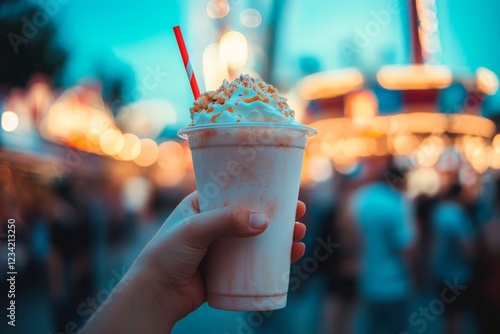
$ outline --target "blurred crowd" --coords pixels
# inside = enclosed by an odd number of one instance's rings
[[[356,179],[340,175],[315,187],[304,187],[300,196],[308,205],[308,213],[303,221],[309,226],[305,241],[308,247],[304,258],[292,266],[288,308],[273,313],[255,332],[263,333],[498,333],[500,308],[500,211],[500,181],[490,181],[490,197],[484,196],[487,186],[463,185],[455,175],[447,175],[439,193],[434,196],[422,195],[410,199],[405,193],[406,181],[405,170],[388,157],[366,158]],[[145,175],[119,179],[103,174],[82,176],[72,175],[58,179],[45,179],[9,169],[7,164],[2,164],[2,221],[17,215],[16,252],[20,308],[26,314],[43,312],[47,317],[45,329],[69,333],[81,326],[105,299],[137,255],[189,189],[156,187]],[[301,324],[287,321],[291,316],[301,320]],[[7,256],[2,248],[2,259]]]
[[[353,333],[357,332],[376,333],[497,333],[499,328],[500,302],[500,222],[498,209],[500,205],[500,181],[492,181],[492,196],[488,197],[484,185],[464,185],[455,173],[443,174],[441,189],[435,196],[420,195],[410,199],[405,193],[407,180],[405,168],[389,158],[369,158],[364,163],[365,172],[361,182],[341,182],[337,186],[341,194],[332,209],[330,216],[325,216],[326,226],[340,246],[326,266],[326,283],[328,294],[324,328],[325,333]]]
[[[16,218],[16,245],[17,293],[16,297],[18,313],[39,319],[37,326],[21,318],[17,326],[23,332],[47,333],[52,332],[75,333],[96,310],[123,276],[138,254],[182,198],[184,190],[157,187],[145,176],[129,176],[122,179],[102,170],[90,174],[79,171],[63,177],[53,178],[38,174],[24,171],[18,166],[12,169],[9,163],[1,163],[0,217],[2,221],[0,233],[5,236],[8,218]],[[0,253],[3,264],[7,258],[7,247],[2,247]],[[8,287],[4,276],[2,286]]]

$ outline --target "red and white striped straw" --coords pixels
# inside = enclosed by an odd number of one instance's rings
[[[189,59],[189,55],[184,41],[180,26],[174,26],[173,29],[182,58],[184,65],[193,94],[195,99],[199,98],[201,96],[196,78],[192,67]]]

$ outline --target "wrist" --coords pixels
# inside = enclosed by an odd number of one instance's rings
[[[158,291],[153,288],[153,284],[149,274],[145,270],[134,265],[120,281],[115,287],[110,295],[89,320],[83,329],[81,333],[138,333],[138,332],[163,334],[171,332],[176,321],[175,316],[164,311],[167,310],[162,301],[163,296],[158,295]],[[122,315],[126,315],[125,319]]]
[[[151,266],[145,265],[138,265],[136,262],[133,267],[129,271],[136,285],[142,292],[144,300],[147,301],[148,309],[155,310],[155,314],[164,320],[168,328],[167,333],[170,333],[177,321],[178,321],[183,317],[178,314],[176,307],[176,300],[174,291],[167,286],[162,282],[161,277]]]

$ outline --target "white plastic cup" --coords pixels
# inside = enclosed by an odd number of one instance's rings
[[[229,205],[239,205],[266,214],[269,219],[269,226],[262,234],[249,238],[224,237],[218,240],[210,246],[205,265],[205,274],[208,304],[212,307],[227,310],[254,311],[279,309],[286,306],[289,278],[292,241],[304,151],[307,138],[317,133],[315,130],[306,126],[256,122],[239,124],[214,124],[188,127],[179,131],[179,136],[188,140],[192,153],[196,182],[201,212]]]

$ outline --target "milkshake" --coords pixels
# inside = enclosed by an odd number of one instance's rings
[[[204,212],[223,206],[238,205],[267,214],[270,226],[261,234],[251,238],[224,237],[218,240],[210,246],[205,265],[205,273],[207,296],[209,306],[220,309],[249,311],[270,310],[286,307],[292,241],[304,149],[308,137],[316,133],[314,129],[303,126],[294,118],[294,113],[275,88],[259,79],[243,74],[229,84],[226,80],[218,90],[205,93],[195,101],[191,111],[192,124],[179,132],[180,137],[188,139],[192,153],[200,210]]]

